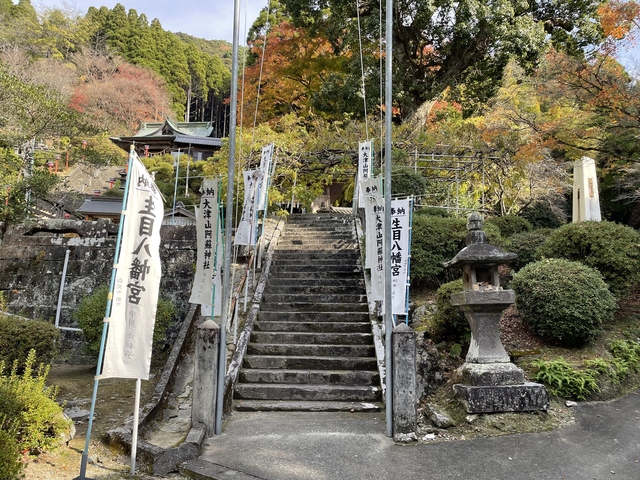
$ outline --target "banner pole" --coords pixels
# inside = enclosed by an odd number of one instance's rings
[[[384,183],[385,203],[385,272],[384,283],[385,307],[384,311],[385,329],[385,347],[386,389],[385,396],[387,436],[393,437],[393,383],[392,342],[393,328],[390,259],[391,255],[391,188],[392,148],[392,62],[393,50],[392,46],[393,36],[393,0],[386,0],[386,27],[385,36],[386,40],[385,77],[385,179]]]
[[[136,381],[135,400],[134,414],[133,421],[132,441],[131,450],[131,461],[130,474],[135,475],[136,456],[137,450],[138,429],[139,415],[139,409],[141,389],[141,380],[139,377]]]
[[[219,358],[218,367],[214,434],[218,435],[222,433],[222,419],[224,395],[224,380],[226,372],[226,322],[227,322],[230,286],[231,252],[231,238],[233,223],[233,217],[232,213],[233,207],[236,140],[237,103],[238,89],[238,59],[240,0],[234,0],[234,20],[233,29],[232,64],[230,115],[229,150],[227,172],[227,188],[225,232],[225,240],[223,282],[223,301],[221,317]]]
[[[414,205],[414,196],[412,195],[409,200],[409,234],[408,245],[409,247],[407,255],[407,266],[406,289],[406,304],[405,309],[406,315],[405,317],[407,326],[409,322],[409,306],[410,284],[410,274],[411,260],[412,238],[413,207]]]
[[[115,249],[113,264],[104,322],[94,384],[85,445],[81,460],[80,475],[73,480],[90,480],[85,476],[88,459],[88,453],[98,388],[99,378],[101,372],[108,329],[108,323],[107,319],[110,317],[114,287],[120,252],[120,247],[125,220],[130,180],[131,175],[128,174],[126,179],[124,197]],[[131,172],[134,156],[134,150],[135,146],[133,143],[130,148],[130,153],[128,161],[128,168],[127,172]]]

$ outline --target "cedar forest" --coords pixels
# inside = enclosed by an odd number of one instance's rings
[[[394,1],[393,78],[393,155],[395,193],[419,195],[421,205],[441,206],[455,193],[458,204],[468,208],[486,207],[498,215],[515,214],[539,204],[566,215],[572,162],[587,154],[597,160],[603,215],[609,219],[640,228],[640,89],[637,66],[622,66],[617,55],[634,44],[640,23],[640,4],[634,0],[443,0],[418,2]],[[160,22],[119,4],[112,9],[92,6],[85,14],[69,8],[34,9],[29,0],[0,0],[0,159],[0,183],[8,199],[0,203],[4,223],[22,221],[29,213],[25,191],[45,198],[61,179],[45,167],[55,156],[94,165],[124,165],[125,153],[112,145],[107,137],[134,134],[143,121],[212,121],[216,137],[228,135],[231,44],[163,30]],[[339,0],[273,0],[252,23],[239,63],[244,70],[238,104],[238,171],[259,162],[261,145],[275,143],[277,162],[269,199],[276,204],[294,198],[306,205],[332,181],[346,182],[344,198],[348,204],[352,194],[358,140],[374,139],[378,168],[384,115],[384,38],[384,3]],[[173,158],[169,155],[151,159],[168,202],[173,201]],[[194,175],[226,175],[226,146],[210,160],[193,163]],[[482,170],[470,168],[454,183],[447,168],[434,169],[428,156],[483,165]],[[34,170],[27,173],[24,150],[26,145],[36,145]],[[190,204],[196,202],[198,183],[193,181],[190,194],[178,199]]]

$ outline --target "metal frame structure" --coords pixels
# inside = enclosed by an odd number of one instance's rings
[[[447,185],[442,191],[415,197],[425,199],[432,197],[446,197],[446,205],[438,204],[427,201],[416,202],[415,207],[435,207],[454,211],[458,215],[463,212],[474,211],[487,211],[485,193],[486,166],[499,157],[479,153],[473,154],[464,153],[460,154],[452,153],[416,153],[411,156],[413,165],[408,167],[415,171],[422,170],[422,175],[427,181],[433,183],[442,182]],[[460,183],[469,179],[473,176],[481,176],[481,193],[480,208],[469,208],[460,206]],[[452,206],[450,185],[455,185],[455,202]]]

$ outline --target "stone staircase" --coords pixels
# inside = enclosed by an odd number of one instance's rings
[[[355,232],[353,217],[348,215],[291,215],[275,252],[267,285],[235,393],[234,405],[237,410],[262,411],[369,411],[382,409],[380,385],[362,270]]]

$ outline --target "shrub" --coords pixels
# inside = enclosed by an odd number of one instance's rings
[[[468,343],[470,339],[470,328],[464,314],[455,306],[451,306],[451,294],[463,291],[463,284],[461,278],[443,285],[436,291],[436,310],[429,322],[426,329],[432,338],[439,340],[449,340],[464,343]]]
[[[513,215],[506,215],[504,216],[487,218],[485,225],[489,224],[494,225],[498,228],[501,236],[505,238],[512,236],[512,235],[531,231],[532,227],[529,221],[521,217]]]
[[[512,287],[516,295],[516,305],[523,318],[536,334],[552,342],[565,346],[580,346],[592,340],[599,331],[603,322],[611,321],[616,307],[615,298],[609,291],[600,274],[595,270],[579,263],[561,259],[547,259],[542,261],[529,264],[520,270],[514,277]]]
[[[563,357],[555,360],[534,360],[533,365],[537,370],[535,380],[544,383],[549,389],[552,394],[564,398],[572,398],[583,400],[589,395],[598,391],[599,389],[596,378],[598,373],[592,369],[588,368],[584,370],[573,368]]]
[[[419,173],[417,173],[410,169],[401,169],[392,173],[392,178],[391,185],[392,195],[408,196],[413,195],[422,195],[426,189],[426,179]]]
[[[86,349],[89,354],[96,355],[99,353],[104,325],[104,316],[106,312],[108,290],[108,286],[104,285],[97,288],[90,294],[84,297],[72,315],[82,330],[84,339],[87,343]],[[153,338],[153,347],[155,351],[161,350],[164,346],[166,342],[166,334],[176,315],[176,309],[174,304],[169,300],[161,296],[159,296]]]
[[[613,358],[596,358],[584,360],[580,366],[572,366],[562,358],[551,360],[535,360],[532,365],[537,369],[535,379],[546,384],[552,394],[567,398],[585,399],[589,396],[607,389],[607,384],[620,385],[628,378],[630,371],[637,372],[640,365],[640,344],[634,341],[626,340],[614,340],[611,344],[609,349]]]
[[[461,272],[455,270],[445,271],[443,263],[452,259],[460,250],[466,246],[467,218],[445,217],[426,215],[421,214],[413,216],[412,237],[411,266],[412,283],[416,285],[427,285],[436,286],[459,277]],[[488,242],[498,246],[503,243],[497,227],[489,224],[484,226]]]
[[[417,215],[413,217],[412,238],[411,269],[412,283],[417,285],[422,284],[438,285],[445,282],[445,272],[442,263],[451,259],[465,246],[466,228],[466,220],[461,218],[448,218],[425,215]]]
[[[555,210],[550,206],[548,202],[538,201],[528,206],[519,212],[519,216],[528,220],[534,229],[547,228],[556,229],[566,223],[564,216],[556,208]]]
[[[24,370],[22,374],[18,374],[18,362],[14,362],[12,369],[8,377],[3,375],[4,363],[0,362],[0,409],[0,416],[3,420],[0,429],[6,432],[14,432],[19,450],[36,453],[44,451],[50,451],[58,447],[62,439],[62,434],[68,430],[70,422],[63,416],[62,408],[55,400],[58,388],[44,386],[50,368],[41,364],[37,371],[33,369],[36,358],[35,350],[31,349],[24,364]]]
[[[16,360],[21,366],[25,362],[31,349],[36,351],[36,358],[39,363],[50,363],[57,354],[60,340],[60,332],[54,325],[48,322],[39,320],[25,320],[12,317],[0,316],[0,360],[9,366]]]
[[[562,258],[580,262],[599,271],[613,294],[619,297],[626,293],[640,281],[640,234],[630,227],[606,221],[600,222],[584,222],[568,224],[552,232],[547,241],[538,249],[537,258]]]
[[[543,229],[511,235],[505,242],[504,248],[508,251],[517,254],[517,259],[511,262],[512,269],[516,272],[528,264],[536,261],[536,253],[540,246],[548,239],[550,230]]]
[[[20,460],[21,455],[16,438],[15,432],[0,431],[0,480],[13,480],[23,478],[22,470],[23,468],[23,464]],[[0,424],[6,423],[2,415],[0,415]]]
[[[609,348],[614,358],[623,362],[632,370],[636,372],[640,371],[640,344],[634,341],[628,340],[613,340]]]

